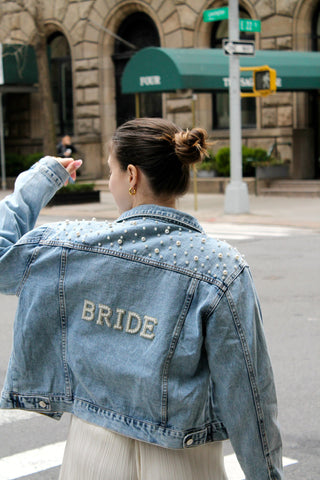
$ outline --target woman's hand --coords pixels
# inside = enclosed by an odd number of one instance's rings
[[[75,160],[71,158],[65,159],[67,158],[58,158],[56,157],[57,160],[68,172],[73,181],[75,181],[76,177],[76,172],[78,168],[82,165],[82,160]],[[68,179],[65,184],[66,186],[68,183]]]

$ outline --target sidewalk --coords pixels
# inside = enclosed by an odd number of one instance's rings
[[[232,223],[266,225],[277,225],[304,228],[308,228],[314,230],[320,229],[320,197],[311,198],[299,197],[294,198],[290,197],[250,196],[250,214],[228,215],[224,213],[224,194],[198,194],[198,207],[196,212],[194,208],[194,195],[189,193],[178,201],[177,208],[194,216],[201,222]],[[41,215],[48,217],[48,222],[55,221],[58,217],[68,219],[72,219],[79,218],[90,219],[95,216],[98,219],[108,219],[110,220],[118,218],[118,212],[113,200],[112,195],[108,192],[101,192],[101,199],[100,203],[46,207],[41,211]],[[5,192],[0,190],[0,200],[10,191]]]

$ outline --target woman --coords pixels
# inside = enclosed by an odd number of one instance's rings
[[[77,150],[73,144],[72,145],[71,137],[68,135],[64,135],[61,139],[61,140],[57,145],[57,154],[59,157],[68,158],[73,156],[73,154],[77,152]]]
[[[176,199],[186,191],[189,180],[189,166],[201,160],[206,153],[206,132],[201,129],[185,131],[162,119],[135,119],[119,127],[112,138],[109,164],[111,172],[109,186],[121,213],[116,222],[70,221],[33,228],[40,210],[70,175],[75,177],[77,162],[46,157],[18,178],[14,193],[0,204],[1,231],[1,261],[0,286],[2,292],[20,295],[15,325],[14,347],[1,400],[1,408],[23,408],[46,414],[58,420],[65,411],[73,414],[60,480],[177,479],[223,480],[227,478],[223,467],[222,440],[230,439],[247,480],[277,480],[282,478],[280,434],[276,422],[276,399],[272,372],[263,331],[259,304],[248,266],[238,253],[228,244],[207,237],[196,219],[175,209]]]

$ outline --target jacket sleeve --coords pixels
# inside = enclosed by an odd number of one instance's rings
[[[211,375],[213,407],[226,428],[233,447],[247,480],[282,480],[282,455],[281,438],[277,422],[277,403],[272,369],[263,330],[260,306],[248,267],[244,267],[243,271],[231,283],[221,295],[220,300],[207,322],[206,345]]]
[[[34,245],[39,239],[39,234],[30,234],[26,241],[20,245],[16,245],[21,238],[34,228],[38,216],[40,211],[48,202],[67,179],[69,175],[65,168],[53,157],[44,157],[27,171],[19,175],[16,181],[14,191],[0,202],[0,291],[4,293],[16,293],[17,287],[32,256]]]

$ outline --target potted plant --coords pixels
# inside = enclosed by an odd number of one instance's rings
[[[274,158],[270,158],[263,161],[258,162],[254,162],[254,166],[256,167],[256,178],[261,179],[273,179],[288,178],[289,174],[290,160],[285,160],[283,161],[279,159]]]
[[[250,148],[246,146],[242,146],[242,169],[244,177],[253,177],[255,174],[254,167],[253,163],[256,158],[260,158],[261,155],[266,156],[267,152],[261,149]],[[219,176],[226,177],[230,177],[230,147],[223,147],[218,150],[215,157],[216,161],[216,168]]]
[[[261,150],[262,153],[255,158],[253,158],[253,164],[256,169],[256,179],[274,179],[287,178],[289,175],[289,168],[290,160],[288,159],[282,160],[278,154],[277,149],[277,141],[269,148],[268,152]],[[276,155],[274,156],[272,155],[275,150]]]
[[[208,156],[196,167],[197,171],[197,177],[213,177],[217,176],[217,169],[216,160],[214,155],[212,151],[208,151]]]

